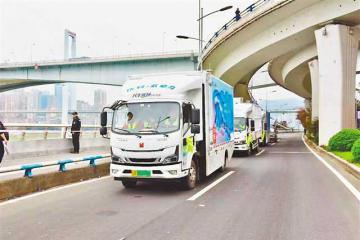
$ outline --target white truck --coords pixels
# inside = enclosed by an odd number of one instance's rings
[[[251,155],[254,151],[258,151],[260,145],[266,145],[266,138],[267,124],[265,120],[265,116],[266,114],[262,111],[261,107],[253,103],[244,103],[241,98],[234,98],[234,135],[235,151],[245,152],[247,155]]]
[[[210,174],[219,169],[223,171],[233,152],[233,87],[205,71],[131,76],[125,83],[122,89],[121,100],[116,101],[112,106],[105,108],[101,114],[101,134],[107,137],[107,110],[113,110],[110,141],[112,161],[110,171],[115,180],[121,180],[125,188],[135,187],[138,181],[164,180],[168,181],[173,180],[179,181],[187,189],[194,188],[199,179]]]

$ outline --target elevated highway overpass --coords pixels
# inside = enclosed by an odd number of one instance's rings
[[[150,54],[134,55],[122,57],[96,58],[75,58],[66,60],[42,62],[6,64],[0,65],[0,92],[20,88],[31,86],[55,83],[84,83],[121,86],[127,78],[127,75],[159,72],[195,70],[197,67],[197,54],[187,50],[187,52],[172,53]]]
[[[320,123],[320,144],[327,144],[328,139],[336,132],[344,128],[355,127],[355,86],[356,56],[359,48],[360,0],[266,0],[259,1],[252,7],[247,9],[238,21],[233,20],[220,29],[206,46],[203,53],[203,69],[211,69],[214,74],[235,86],[235,94],[246,99],[251,98],[248,92],[248,84],[251,78],[262,65],[269,63],[269,74],[275,82],[293,92],[309,100],[314,100],[312,106],[316,116],[317,110]],[[313,65],[315,69],[311,71]]]

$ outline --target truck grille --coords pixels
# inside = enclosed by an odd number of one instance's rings
[[[128,160],[132,161],[130,162],[139,163],[151,163],[155,162],[160,158],[128,158]]]

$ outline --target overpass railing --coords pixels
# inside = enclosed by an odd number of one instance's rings
[[[32,170],[34,169],[47,167],[54,166],[59,166],[59,167],[58,171],[63,172],[67,171],[66,170],[66,165],[68,164],[82,162],[89,161],[89,166],[91,167],[95,167],[96,165],[96,160],[104,159],[110,157],[110,154],[105,154],[101,155],[93,155],[89,156],[70,159],[67,159],[52,161],[40,163],[35,163],[8,167],[0,168],[0,177],[2,173],[8,173],[13,172],[24,171],[24,177],[26,177],[31,178],[33,175]]]
[[[216,32],[214,34],[207,43],[202,51],[203,52],[213,43],[218,36],[224,32],[230,27],[237,22],[243,18],[251,14],[258,9],[267,4],[271,0],[259,0],[254,3],[250,5],[245,9],[241,11],[239,15],[234,17],[228,22],[224,25]]]
[[[5,131],[9,133],[10,137],[10,141],[40,140],[55,139],[62,139],[71,138],[71,125],[55,124],[35,124],[13,123],[6,123],[5,125],[7,129]],[[102,127],[98,125],[82,125],[82,130],[77,132],[80,132],[80,137],[85,138],[94,138],[101,137],[98,130]],[[0,130],[0,133],[5,132]]]

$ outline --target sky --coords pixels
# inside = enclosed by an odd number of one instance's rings
[[[196,19],[198,18],[198,0],[60,0],[0,0],[1,34],[0,62],[7,61],[25,61],[45,59],[63,59],[64,28],[77,33],[77,56],[100,56],[121,55],[141,53],[197,49],[197,41],[176,39],[176,35],[187,35],[197,37],[198,33],[198,27]],[[215,14],[205,19],[204,26],[204,35],[207,39],[226,22],[234,16],[235,8],[245,9],[253,0],[201,0],[205,13],[230,5],[234,7],[233,9]]]
[[[198,18],[198,0],[50,0],[0,0],[0,62],[13,62],[34,61],[56,59],[64,59],[64,29],[69,29],[77,34],[77,57],[100,57],[105,56],[169,52],[189,50],[197,51],[198,41],[176,39],[176,35],[198,36],[198,27],[196,19]],[[206,14],[207,13],[231,5],[233,9],[215,14],[205,19],[204,24],[204,39],[209,39],[213,34],[217,30],[233,17],[237,7],[244,9],[251,4],[254,0],[200,0]],[[76,96],[80,99],[92,102],[92,91],[96,88],[104,89],[109,92],[108,101],[112,101],[117,98],[117,91],[109,91],[113,87],[76,84],[78,89],[86,90]],[[275,87],[278,93],[269,95],[269,99],[293,98],[297,96],[279,87]],[[261,72],[254,77],[260,81],[271,81],[266,73]],[[40,90],[47,90],[52,91],[53,87],[49,86],[35,87]],[[264,91],[270,90],[254,90],[254,94],[263,95]]]

